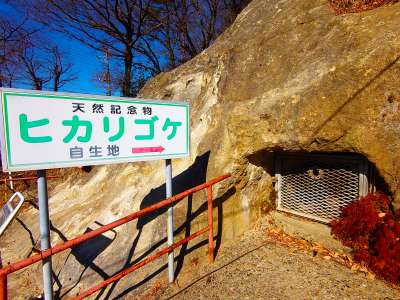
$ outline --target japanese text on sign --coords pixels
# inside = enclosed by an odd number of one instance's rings
[[[95,164],[102,164],[143,160],[179,157],[189,155],[189,108],[187,103],[165,103],[134,99],[81,96],[58,94],[48,94],[33,92],[22,92],[15,90],[3,89],[2,94],[2,106],[3,110],[2,121],[3,128],[2,151],[3,170],[26,170]]]

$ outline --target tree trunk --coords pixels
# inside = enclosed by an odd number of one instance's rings
[[[126,97],[131,95],[131,83],[132,69],[133,59],[132,50],[130,49],[126,49],[125,53],[124,62],[124,76],[122,86],[122,96]]]
[[[57,75],[53,75],[55,76],[54,78],[53,85],[53,89],[56,93],[58,91],[59,87],[59,80]]]
[[[36,79],[35,81],[34,79],[33,89],[36,90],[42,90],[42,84],[43,86],[42,80],[38,79]]]

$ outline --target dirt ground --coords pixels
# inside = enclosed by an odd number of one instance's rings
[[[166,258],[154,262],[125,277],[111,293],[108,288],[102,292],[94,295],[89,299],[227,299],[362,299],[400,299],[400,289],[376,278],[366,270],[360,271],[360,267],[348,259],[348,254],[339,250],[331,251],[312,243],[284,234],[268,222],[272,219],[264,218],[257,223],[253,229],[248,231],[239,238],[225,243],[218,249],[215,262],[210,265],[207,260],[206,247],[198,248],[185,256],[183,267],[179,273],[175,283],[170,286],[167,282],[167,273]],[[206,246],[206,236],[200,236],[189,245],[188,250],[193,249],[199,242]],[[74,291],[62,299],[70,299],[78,291]],[[176,250],[175,254],[177,259],[181,250]]]
[[[261,222],[252,230],[243,235],[240,240],[233,241],[220,249],[214,264],[200,263],[196,266],[197,261],[191,261],[192,266],[183,270],[174,285],[169,286],[164,283],[151,283],[139,291],[126,295],[126,299],[140,298],[155,299],[400,299],[400,290],[378,279],[374,279],[370,274],[351,269],[314,251],[307,252],[307,250],[275,243],[266,233],[266,225]]]

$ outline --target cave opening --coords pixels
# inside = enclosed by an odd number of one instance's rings
[[[277,150],[279,151],[261,151],[248,157],[250,163],[263,167],[268,174],[272,176],[276,193],[275,199],[271,199],[277,210],[287,213],[319,222],[328,223],[339,217],[343,208],[353,201],[370,193],[381,192],[390,196],[388,186],[376,170],[375,166],[363,155],[355,153],[328,152],[292,152]]]

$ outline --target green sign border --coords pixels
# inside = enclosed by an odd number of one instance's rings
[[[134,100],[126,100],[123,98],[94,98],[83,96],[55,95],[36,94],[24,92],[17,92],[13,91],[7,92],[7,90],[0,90],[4,99],[3,103],[3,107],[6,141],[5,146],[7,153],[7,168],[9,169],[21,167],[46,165],[59,163],[64,164],[72,163],[73,164],[82,162],[89,165],[94,162],[105,161],[103,160],[114,161],[113,163],[118,163],[119,160],[122,163],[127,163],[126,159],[132,159],[136,162],[136,159],[145,158],[170,157],[180,157],[189,155],[190,133],[189,104],[181,103],[183,104],[171,103],[162,103],[150,101]],[[7,103],[7,96],[19,96],[37,98],[44,98],[48,99],[51,98],[59,100],[80,100],[98,102],[126,103],[135,104],[143,104],[163,106],[172,106],[185,107],[186,111],[186,152],[182,153],[166,154],[157,154],[137,156],[131,156],[111,158],[104,158],[85,160],[74,160],[40,163],[18,164],[12,164],[11,155],[11,148],[9,128],[8,110]]]

